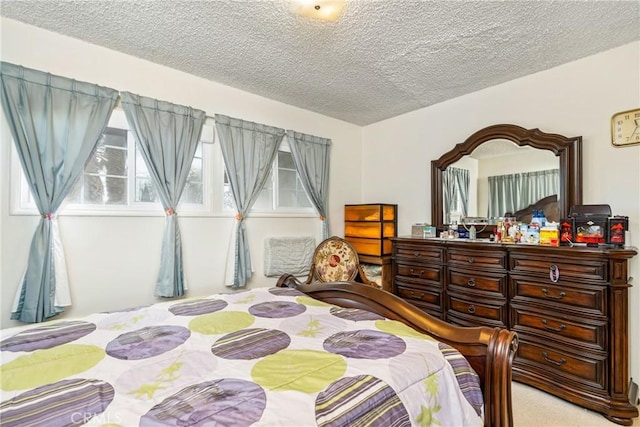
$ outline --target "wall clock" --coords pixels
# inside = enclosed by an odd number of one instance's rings
[[[620,146],[624,146],[640,144],[640,108],[619,112],[613,115],[611,121],[611,135],[612,145],[619,147]]]

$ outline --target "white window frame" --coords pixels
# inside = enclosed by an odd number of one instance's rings
[[[127,145],[127,162],[128,178],[127,187],[129,203],[125,205],[109,205],[73,203],[65,201],[58,210],[58,215],[69,216],[165,216],[161,203],[135,202],[135,170],[136,152],[135,139],[132,133],[128,130]],[[180,216],[213,216],[211,191],[215,185],[211,171],[215,168],[212,157],[213,147],[213,122],[205,123],[201,140],[202,148],[203,178],[203,204],[180,203],[177,210]],[[40,215],[34,202],[30,197],[30,190],[22,169],[14,143],[12,146],[11,153],[10,214],[15,215]],[[122,129],[129,129],[124,112],[121,108],[115,108],[107,126]]]
[[[202,133],[203,191],[203,204],[186,204],[180,203],[177,209],[179,216],[192,217],[234,217],[237,211],[223,207],[224,185],[224,172],[225,168],[220,146],[214,139],[214,124],[213,119],[208,118]],[[135,202],[135,142],[130,130],[128,136],[128,197],[130,201],[128,205],[75,204],[64,201],[57,214],[63,216],[75,216],[136,217],[140,216],[155,217],[165,216],[161,203]],[[22,169],[15,146],[11,142],[10,175],[10,215],[40,215],[33,201],[30,197],[30,190]],[[250,210],[253,217],[313,217],[317,215],[314,208],[278,208],[278,190],[277,155],[272,170],[272,209]],[[108,125],[110,127],[129,129],[122,108],[115,108]],[[290,152],[288,143],[284,139],[278,150]]]

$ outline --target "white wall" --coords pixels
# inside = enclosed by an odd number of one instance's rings
[[[611,205],[614,214],[629,215],[632,245],[637,247],[640,239],[640,146],[614,148],[610,141],[610,120],[614,112],[640,107],[640,41],[577,61],[371,125],[364,128],[363,200],[379,199],[398,204],[399,234],[410,234],[411,223],[430,221],[430,161],[437,158],[477,130],[493,124],[509,123],[553,133],[583,137],[583,204],[607,203]],[[630,293],[630,320],[629,341],[631,349],[631,374],[638,383],[640,378],[640,255],[631,260],[630,275],[635,278]]]
[[[332,234],[343,235],[344,204],[361,202],[361,150],[362,128],[357,126],[218,84],[142,60],[11,20],[2,18],[0,22],[1,47],[0,58],[5,61],[48,72],[201,109],[211,115],[218,113],[332,139],[329,211]],[[161,240],[164,224],[164,217],[102,217],[62,216],[59,221],[67,259],[73,305],[64,316],[76,316],[100,310],[110,310],[154,302],[153,291],[159,265]],[[235,221],[232,215],[220,217],[180,217],[189,297],[228,291],[223,282],[229,236]],[[1,327],[5,328],[18,323],[9,320],[9,313],[16,289],[26,263],[29,245],[38,220],[36,216],[9,215],[9,163],[11,140],[4,116],[0,120],[0,247]],[[246,221],[255,271],[248,287],[266,286],[274,283],[276,279],[264,278],[262,266],[264,237],[282,235],[312,235],[320,239],[320,221],[315,217],[249,217]]]

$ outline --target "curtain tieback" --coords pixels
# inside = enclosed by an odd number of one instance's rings
[[[46,213],[48,214],[44,214],[43,213],[42,218],[49,220],[52,220],[54,216],[54,213]]]
[[[323,221],[325,220],[325,216],[321,215],[320,214],[319,218],[322,222]]]
[[[169,207],[165,209],[165,211],[166,215],[170,216],[177,215],[177,214],[178,213],[171,208]]]
[[[243,218],[242,214],[238,213],[237,213],[235,217],[236,220],[241,221],[243,220]]]

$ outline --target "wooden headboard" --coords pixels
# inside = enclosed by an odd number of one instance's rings
[[[506,213],[505,216],[513,216],[518,221],[530,224],[534,210],[543,210],[548,221],[552,221],[559,222],[559,208],[557,195],[554,194],[546,197],[512,214]]]

